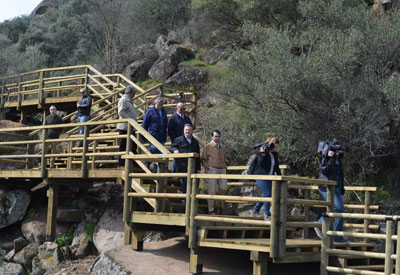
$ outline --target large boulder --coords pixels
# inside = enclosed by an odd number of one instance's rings
[[[150,69],[159,56],[158,52],[155,45],[151,44],[145,44],[135,48],[130,59],[134,61],[127,66],[123,72],[123,74],[130,79],[135,82],[139,81],[144,80],[148,77],[148,73]]]
[[[55,6],[55,0],[44,0],[38,5],[37,5],[35,9],[31,12],[31,15],[41,15],[45,13],[49,9],[47,8]]]
[[[63,254],[58,246],[58,244],[51,242],[46,242],[39,246],[39,247],[37,256],[33,259],[32,264],[32,270],[36,275],[40,275],[45,274],[46,271],[50,269],[55,268],[59,263],[63,261],[64,257]]]
[[[71,245],[72,254],[73,254],[75,258],[80,259],[84,258],[89,255],[96,251],[95,247],[87,233],[89,229],[90,224],[89,224],[85,222],[81,222],[76,229],[74,233],[74,238]]]
[[[130,272],[125,271],[123,267],[116,262],[113,258],[105,254],[101,254],[97,259],[93,265],[89,274],[90,275],[101,275],[105,274],[122,275],[128,275],[132,273]]]
[[[33,259],[38,253],[39,244],[37,243],[30,243],[29,245],[25,247],[14,256],[13,261],[16,263],[23,265],[27,270],[31,270],[32,268],[32,261]]]
[[[20,238],[18,237],[23,237],[23,235],[21,229],[21,225],[18,223],[16,223],[0,230],[0,248],[4,249],[8,251],[14,249],[14,240]]]
[[[46,235],[47,208],[36,208],[32,215],[28,215],[23,221],[21,227],[22,232],[25,238],[30,242],[43,243],[45,239]],[[69,231],[70,225],[65,223],[57,223],[56,228],[56,236],[59,236]]]
[[[176,73],[166,80],[168,81],[164,82],[172,86],[184,88],[188,89],[192,89],[196,91],[200,90],[207,84],[208,76],[207,71],[203,69],[195,67],[185,67],[181,69]]]
[[[124,245],[124,229],[123,216],[121,211],[113,209],[107,209],[102,216],[96,226],[95,232],[93,238],[94,243],[98,252],[103,253],[111,249]]]
[[[61,208],[57,210],[57,221],[59,222],[78,223],[82,221],[84,219],[85,215],[85,210],[83,209],[71,209]]]
[[[177,69],[178,65],[182,62],[190,59],[194,57],[193,53],[190,49],[177,45],[172,45],[165,54],[158,59],[151,68],[149,72],[149,76],[157,80],[161,81],[165,81]]]
[[[21,275],[25,275],[26,273],[25,269],[24,268],[21,264],[13,263],[9,263],[5,262],[1,265],[0,266],[0,274],[4,274]]]
[[[6,191],[0,190],[0,228],[3,228],[7,226],[15,223],[22,220],[26,213],[28,207],[31,201],[31,198],[28,192],[24,190],[18,190]]]

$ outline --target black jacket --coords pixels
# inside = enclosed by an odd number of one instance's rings
[[[268,152],[264,153],[259,152],[256,157],[256,159],[254,165],[254,170],[252,174],[257,175],[268,175],[271,168],[271,158]],[[278,153],[273,151],[273,155],[275,160],[275,164],[273,170],[273,174],[281,175],[281,171],[279,167],[279,162]]]
[[[343,196],[344,192],[345,194],[344,185],[343,166],[340,158],[339,159],[327,157],[323,157],[320,163],[320,169],[318,178],[321,179],[328,180],[332,180],[336,181],[336,184],[335,189],[341,190],[340,191]],[[326,192],[326,185],[321,185],[320,184],[319,189],[325,192]]]
[[[80,116],[90,116],[91,107],[92,103],[92,100],[90,96],[88,95],[84,96],[83,95],[78,105],[78,111],[77,115]]]
[[[185,137],[186,136],[181,136],[176,138],[172,144],[170,150],[172,152],[176,151],[174,150],[179,150],[180,153],[199,153],[200,155],[200,149],[198,141],[193,137],[192,137],[190,145],[188,142]],[[179,172],[187,172],[188,161],[187,158],[176,158],[176,171]],[[201,169],[200,164],[200,157],[196,157],[198,158],[195,158],[195,171],[197,171]]]
[[[57,115],[53,116],[49,115],[45,118],[45,125],[49,125],[62,124],[63,122],[61,118]],[[48,138],[55,139],[55,138],[59,138],[59,136],[62,130],[62,128],[54,128],[52,129],[48,129]]]
[[[168,122],[168,134],[170,137],[172,143],[177,137],[182,136],[183,136],[184,125],[187,124],[192,124],[191,119],[186,115],[185,114],[183,118],[175,112],[169,119]]]

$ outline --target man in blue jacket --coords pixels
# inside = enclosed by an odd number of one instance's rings
[[[162,97],[157,97],[154,106],[146,111],[142,124],[142,127],[146,130],[156,139],[163,145],[165,144],[167,135],[167,115],[165,110],[163,107],[164,101]],[[151,143],[149,143],[150,148],[150,152],[154,154],[160,154],[161,152]],[[158,165],[154,164],[153,169],[153,173],[157,173],[157,166]]]

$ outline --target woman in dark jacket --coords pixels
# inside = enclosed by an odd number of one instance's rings
[[[282,175],[279,166],[279,162],[277,150],[279,146],[279,140],[275,137],[271,137],[266,141],[268,145],[266,147],[272,149],[266,150],[264,146],[260,146],[260,152],[257,154],[254,166],[254,172],[251,174],[258,175],[275,175],[273,174]],[[268,180],[255,180],[261,192],[262,197],[271,197],[272,181]],[[264,220],[271,220],[270,203],[257,202],[253,209],[253,213],[254,215],[258,214],[260,210],[262,205],[264,204]],[[273,144],[273,146],[270,145]]]

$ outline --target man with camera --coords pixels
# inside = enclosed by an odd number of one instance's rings
[[[320,166],[319,179],[331,180],[336,181],[334,192],[334,213],[344,213],[344,200],[345,198],[344,181],[342,161],[345,156],[349,150],[349,147],[345,145],[339,145],[335,139],[332,143],[327,142],[321,152],[322,154],[322,158],[320,162]],[[335,218],[334,225],[334,231],[343,231],[343,218]],[[327,200],[327,189],[326,185],[319,185],[319,192],[324,199]],[[351,241],[347,240],[340,236],[335,236],[333,240],[335,243],[346,244]],[[322,239],[322,233],[320,228],[315,227],[316,234]],[[322,218],[320,218],[318,222],[322,223]]]
[[[259,148],[259,152],[256,157],[252,162],[249,169],[249,173],[255,175],[275,175],[273,174],[281,175],[281,172],[279,166],[278,152],[277,152],[279,145],[279,140],[275,137],[269,137],[265,143],[255,145],[254,148]],[[261,192],[261,197],[271,197],[272,185],[272,180],[255,180]],[[264,220],[269,221],[271,220],[270,203],[257,202],[253,209],[253,215],[258,215],[262,205],[264,205]]]

